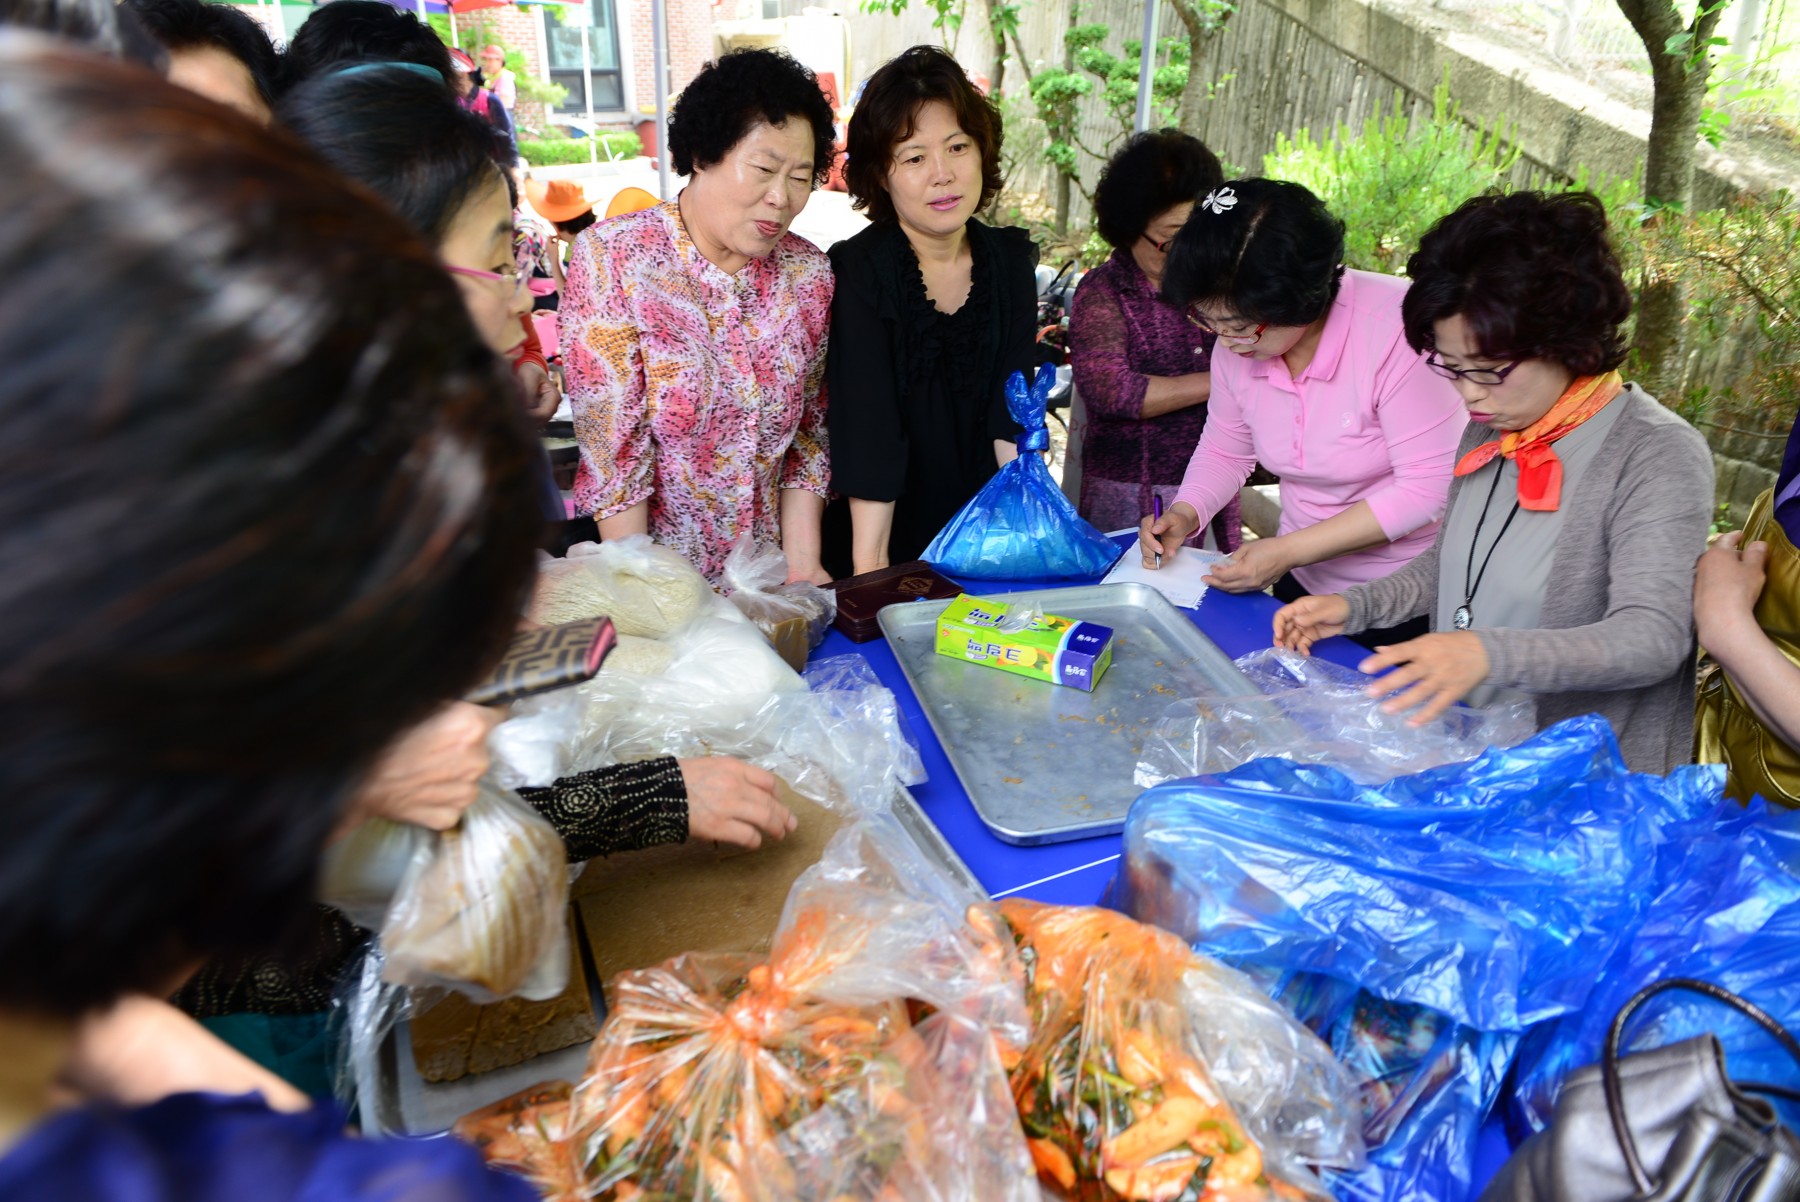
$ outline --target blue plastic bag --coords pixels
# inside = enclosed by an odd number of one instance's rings
[[[1656,861],[1657,892],[1638,931],[1608,962],[1583,1010],[1533,1031],[1522,1051],[1508,1126],[1519,1137],[1548,1126],[1559,1085],[1570,1070],[1599,1060],[1607,1028],[1626,1001],[1645,985],[1673,976],[1712,981],[1751,1000],[1792,1030],[1800,1030],[1800,875],[1800,811],[1772,809],[1759,799],[1746,808],[1727,800],[1702,818],[1671,829]],[[1733,1079],[1800,1086],[1800,1073],[1788,1055],[1754,1024],[1730,1009],[1691,994],[1670,992],[1649,1003],[1627,1032],[1626,1047],[1656,1047],[1710,1031],[1721,1040]]]
[[[1665,778],[1629,773],[1606,721],[1588,715],[1558,724],[1515,747],[1365,788],[1330,768],[1265,759],[1223,774],[1161,785],[1144,793],[1129,811],[1117,897],[1131,915],[1174,931],[1215,956],[1293,971],[1323,972],[1392,1000],[1423,1004],[1479,1030],[1518,1030],[1583,1006],[1596,970],[1641,918],[1652,890],[1655,853],[1662,828],[1709,810],[1722,788],[1717,767],[1685,768]]]
[[[1655,890],[1658,856],[1675,829],[1712,811],[1723,787],[1718,768],[1686,768],[1664,778],[1629,773],[1606,721],[1591,716],[1560,723],[1516,747],[1371,786],[1359,786],[1334,769],[1264,758],[1227,773],[1165,784],[1142,794],[1127,818],[1121,871],[1112,896],[1131,916],[1173,930],[1203,951],[1257,974],[1346,1060],[1372,1078],[1363,1106],[1370,1167],[1330,1183],[1344,1202],[1462,1202],[1472,1187],[1475,1142],[1527,1028],[1587,1006],[1597,970],[1638,931]]]
[[[1009,412],[1024,431],[1018,438],[1019,455],[999,469],[974,498],[939,532],[921,557],[941,571],[963,579],[1044,580],[1085,579],[1103,575],[1119,557],[1119,548],[1078,514],[1055,481],[1039,453],[1050,446],[1046,420],[1048,396],[1055,381],[1055,367],[1045,363],[1028,389],[1023,373],[1014,373],[1005,385]]]

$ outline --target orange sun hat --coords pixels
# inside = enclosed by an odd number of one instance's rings
[[[592,210],[594,205],[586,196],[580,184],[574,181],[560,179],[548,180],[526,179],[524,189],[533,210],[545,219],[553,223],[568,221]]]

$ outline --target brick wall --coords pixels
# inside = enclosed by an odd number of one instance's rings
[[[666,0],[669,41],[669,78],[671,93],[679,92],[713,55],[713,24],[715,9],[711,0]],[[634,113],[655,108],[653,60],[654,34],[651,0],[615,0],[621,25],[627,33],[632,70],[630,108]],[[738,0],[722,0],[721,9],[730,9],[735,13]]]

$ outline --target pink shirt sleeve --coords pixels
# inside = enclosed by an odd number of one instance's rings
[[[826,424],[828,397],[824,382],[828,342],[827,333],[833,277],[826,270],[817,288],[803,302],[808,308],[808,327],[816,342],[800,386],[801,416],[793,441],[785,454],[779,484],[781,489],[803,489],[828,500],[830,496],[830,470]]]
[[[654,490],[654,449],[639,336],[622,281],[617,277],[614,247],[587,233],[575,240],[558,322],[558,339],[565,366],[565,388],[570,399],[581,460],[575,491],[578,510],[601,518],[614,516],[649,498]]]
[[[1456,449],[1467,422],[1461,406],[1446,405],[1447,382],[1433,374],[1403,339],[1396,339],[1376,375],[1376,414],[1387,448],[1393,478],[1364,498],[1390,542],[1443,517]]]
[[[1236,495],[1254,470],[1257,459],[1254,440],[1242,407],[1243,376],[1241,367],[1228,352],[1213,358],[1211,388],[1206,425],[1185,473],[1175,501],[1189,503],[1199,515],[1203,527]]]

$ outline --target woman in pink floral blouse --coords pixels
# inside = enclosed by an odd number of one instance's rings
[[[833,115],[811,72],[780,51],[746,50],[720,56],[685,89],[669,120],[669,149],[675,170],[692,178],[675,201],[597,224],[576,239],[558,330],[581,455],[575,489],[577,506],[596,518],[602,540],[643,533],[689,557],[707,577],[717,577],[732,546],[743,536],[784,548],[791,579],[827,580],[819,561],[820,519],[829,487],[822,384],[833,277],[825,254],[787,229],[832,165]]]

